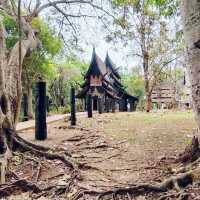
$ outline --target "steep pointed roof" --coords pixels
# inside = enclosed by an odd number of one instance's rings
[[[101,75],[102,77],[102,90],[110,97],[116,99],[127,98],[136,101],[138,100],[138,98],[130,95],[126,91],[120,80],[120,75],[117,71],[114,64],[107,53],[107,55],[104,63],[95,52],[95,48],[93,48],[92,58],[87,72],[84,77],[85,79],[84,85],[83,83],[81,87],[82,88],[76,96],[78,98],[84,98],[91,89],[93,89],[90,85],[90,75],[92,74]]]
[[[105,63],[106,65],[118,79],[121,79],[120,75],[117,70],[115,64],[114,64],[109,56],[108,51],[105,59]]]
[[[108,70],[106,71],[110,71],[109,76],[114,80],[113,85],[114,89],[118,91],[118,96],[121,98],[126,98],[136,101],[138,101],[138,98],[131,95],[126,91],[120,80],[121,78],[121,77],[116,68],[114,63],[112,61],[108,54],[108,51],[106,56],[105,63]]]
[[[94,69],[95,70],[104,77],[105,75],[106,77],[107,71],[106,66],[105,64],[96,53],[95,48],[93,48],[92,58],[90,64],[89,68],[85,76],[86,79]]]

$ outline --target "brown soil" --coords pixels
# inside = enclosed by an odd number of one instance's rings
[[[60,151],[70,153],[74,159],[85,166],[81,171],[74,181],[72,172],[60,161],[49,161],[43,158],[38,158],[27,153],[23,155],[16,152],[11,164],[10,170],[22,178],[26,179],[37,184],[40,188],[44,188],[52,186],[51,192],[44,192],[39,199],[75,199],[79,193],[79,199],[96,199],[92,194],[88,194],[84,191],[105,191],[116,188],[130,186],[135,184],[160,182],[167,177],[173,175],[173,169],[179,165],[174,162],[176,157],[185,147],[189,142],[192,137],[196,127],[193,118],[192,114],[172,113],[158,113],[154,114],[130,113],[118,113],[114,114],[95,115],[91,120],[83,116],[79,119],[76,127],[70,127],[69,122],[61,121],[48,125],[48,140],[44,141],[34,141],[34,130],[27,130],[19,134],[25,139],[37,144],[47,146]],[[138,200],[147,199],[160,199],[159,195],[157,196],[149,194],[149,196],[133,198]],[[35,198],[39,196],[29,192],[24,194],[23,199]],[[14,195],[20,194],[19,199],[22,198],[21,189],[16,189]],[[8,175],[8,181],[12,181],[13,177]],[[9,198],[17,199],[17,196]]]

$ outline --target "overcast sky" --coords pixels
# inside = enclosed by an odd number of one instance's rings
[[[80,37],[79,44],[82,48],[84,51],[83,53],[79,54],[80,58],[89,63],[91,58],[93,46],[95,46],[97,54],[101,57],[102,60],[104,60],[107,52],[107,50],[111,58],[118,68],[119,67],[122,72],[126,68],[130,69],[138,64],[138,62],[137,58],[130,57],[132,56],[127,57],[128,53],[130,56],[131,52],[131,49],[127,47],[124,47],[122,43],[108,43],[105,41],[105,37],[108,32],[103,27],[103,23],[97,18],[89,18],[85,19],[81,18],[83,19],[71,19],[76,21],[78,27],[79,25],[79,33]],[[94,9],[89,6],[85,6],[81,8],[82,12],[91,15],[102,14],[101,12],[95,11],[94,10]],[[54,19],[55,15],[53,14],[49,15],[49,13],[53,13],[48,11],[50,10],[46,10],[41,13],[41,14],[45,19],[50,18]],[[62,31],[65,38],[66,37],[70,37],[71,32],[66,29],[64,26]],[[73,6],[74,7],[70,9],[66,12],[70,12],[70,14],[77,14],[78,6],[77,8]],[[56,29],[58,29],[58,23],[54,20],[54,24],[50,24]],[[109,4],[105,2],[104,7],[106,10],[110,10]],[[61,5],[59,7],[63,9]],[[46,0],[42,1],[43,2]],[[109,1],[104,1],[107,2]]]

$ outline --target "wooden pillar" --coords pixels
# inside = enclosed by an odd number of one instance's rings
[[[106,97],[105,102],[105,108],[107,113],[109,113],[110,110],[109,99],[110,98]]]
[[[116,109],[116,104],[115,99],[112,99],[112,104],[111,102],[112,106],[111,104],[112,108],[112,113],[115,113]]]
[[[42,81],[40,81],[36,83],[36,88],[35,105],[35,139],[38,140],[45,140],[47,137],[47,132],[46,115],[46,83]]]
[[[98,110],[99,114],[102,114],[103,111],[102,98],[98,97]]]
[[[71,100],[70,98],[71,102],[70,100],[71,104],[71,126],[75,126],[76,124],[76,110],[75,95],[75,88],[71,88],[71,95],[70,93]]]
[[[128,104],[127,99],[124,99],[124,111],[127,112],[128,110]]]
[[[130,112],[133,112],[134,110],[134,101],[131,101],[129,102],[130,106]]]
[[[91,94],[88,94],[87,97],[87,106],[88,118],[92,118],[92,98]]]
[[[25,92],[23,95],[23,121],[28,121],[28,96]]]
[[[119,111],[122,112],[123,111],[122,107],[123,109],[123,99],[120,99],[119,104]]]

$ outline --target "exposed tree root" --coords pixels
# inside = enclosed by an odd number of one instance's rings
[[[56,154],[54,153],[50,153],[45,150],[46,151],[41,150],[37,150],[41,147],[40,146],[34,145],[33,146],[31,142],[29,146],[29,143],[24,142],[24,140],[20,140],[22,139],[18,136],[17,138],[16,135],[13,137],[13,142],[17,147],[20,150],[26,151],[30,151],[32,153],[37,156],[41,156],[46,158],[50,160],[59,160],[61,161],[72,170],[78,169],[78,164],[73,161],[72,160],[69,156]]]
[[[200,156],[200,152],[199,141],[198,137],[196,137],[194,136],[191,142],[192,143],[187,146],[186,147],[183,153],[178,156],[180,157],[176,160],[179,162],[186,163],[193,162],[199,158]]]
[[[160,193],[167,192],[170,190],[174,189],[178,191],[179,191],[183,188],[184,188],[190,184],[192,184],[196,175],[196,174],[200,173],[200,169],[192,171],[183,174],[176,176],[172,177],[163,181],[162,183],[153,185],[149,184],[136,185],[131,187],[115,189],[116,190],[111,190],[104,192],[86,191],[83,193],[88,194],[94,194],[98,196],[98,200],[108,199],[108,197],[110,197],[109,199],[114,199],[113,196],[117,196],[120,197],[124,196],[128,198],[129,198],[128,195],[136,197],[142,195],[152,193]]]
[[[116,200],[121,199],[133,199],[138,196],[143,195],[147,195],[151,193],[160,193],[165,194],[159,198],[160,200],[164,200],[171,197],[178,197],[182,200],[186,194],[182,194],[182,189],[195,182],[200,180],[200,175],[199,160],[197,156],[199,152],[199,145],[196,139],[194,138],[192,143],[190,151],[188,150],[189,153],[193,152],[194,157],[190,161],[196,158],[192,166],[190,162],[190,164],[184,171],[186,173],[179,174],[175,176],[169,178],[160,183],[154,185],[154,184],[129,185],[125,186],[121,184],[116,185],[121,188],[109,189],[114,187],[107,187],[108,190],[104,192],[94,191],[96,190],[82,189],[82,188],[75,194],[73,199],[76,200],[84,198],[88,195],[93,197],[97,197],[98,200],[103,200],[112,199]],[[5,184],[0,186],[0,197],[8,196],[12,190],[28,191],[32,191],[40,196],[43,194],[47,194],[47,196],[52,192],[58,195],[68,193],[72,191],[74,185],[78,187],[77,181],[81,181],[81,172],[89,170],[94,171],[99,171],[100,173],[105,175],[104,178],[110,176],[105,173],[106,169],[101,169],[95,166],[90,166],[87,161],[87,159],[85,163],[81,163],[75,162],[72,158],[70,154],[61,154],[51,153],[54,151],[49,148],[33,144],[23,139],[16,134],[12,134],[13,136],[13,144],[18,148],[15,149],[23,152],[27,151],[38,157],[44,157],[50,160],[59,160],[65,164],[71,171],[69,180],[62,187],[58,187],[55,185],[46,187],[48,188],[41,188],[35,184],[25,179],[21,179],[18,177],[16,177],[17,181],[13,182],[9,184]],[[94,138],[98,138],[100,136],[92,135],[88,136],[80,135],[69,139],[68,141],[73,142],[78,142],[78,146],[83,145],[85,149],[89,150],[105,148],[112,148],[113,146],[106,142],[101,142],[97,145],[92,146]],[[40,175],[41,169],[40,163],[38,163],[36,176],[34,180],[36,183]],[[106,160],[117,156],[121,153],[117,153],[107,157]],[[178,192],[176,193],[170,194],[171,190]],[[84,146],[87,142],[88,146]],[[119,170],[127,170],[123,168]],[[105,161],[102,158],[101,162]],[[184,159],[188,162],[189,159]],[[98,159],[96,162],[100,162]],[[178,171],[178,173],[182,172],[182,171]],[[116,180],[112,180],[113,182]]]
[[[22,143],[23,143],[35,149],[42,151],[47,151],[52,150],[48,147],[43,146],[32,144],[34,143],[29,142],[26,140],[25,140],[18,135],[16,134],[13,136],[19,141]]]
[[[20,179],[14,172],[10,171],[8,173],[12,176],[14,176],[17,180],[13,182],[8,184],[4,184],[0,185],[0,198],[8,196],[12,194],[14,192],[12,191],[19,190],[23,192],[32,191],[35,193],[38,193],[42,191],[36,184],[29,181],[25,179]]]

